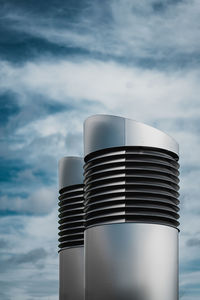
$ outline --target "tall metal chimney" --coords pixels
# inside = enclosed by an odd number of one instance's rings
[[[86,218],[85,245],[85,284],[87,300],[178,300],[178,217],[179,205],[178,195],[179,184],[178,174],[178,145],[175,140],[163,132],[139,122],[119,117],[104,115],[96,115],[87,119],[84,126],[85,172],[85,208]]]
[[[59,201],[59,249],[59,300],[84,300],[84,213],[83,190],[83,159],[79,157],[63,157],[59,162],[59,194],[60,192]]]

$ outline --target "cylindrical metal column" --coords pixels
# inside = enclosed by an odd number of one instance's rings
[[[59,194],[60,192],[59,201],[59,249],[59,300],[84,300],[84,210],[83,187],[83,159],[79,157],[64,157],[59,162]]]
[[[178,167],[178,145],[175,140],[166,134],[154,128],[132,120],[114,116],[96,115],[87,119],[84,126],[85,167],[85,217],[86,221],[85,242],[85,267],[86,271],[85,278],[86,300],[178,300],[178,295],[178,214],[179,209],[178,190],[179,176]]]

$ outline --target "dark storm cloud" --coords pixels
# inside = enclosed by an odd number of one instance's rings
[[[67,17],[71,20],[75,19],[77,15],[77,14],[81,14],[81,11],[85,9],[87,6],[87,1],[89,4],[89,1],[73,0],[69,0],[65,2],[58,0],[49,0],[48,2],[44,1],[36,2],[33,0],[25,1],[27,0],[18,0],[17,2],[14,0],[2,0],[1,2],[2,12],[1,14],[2,16],[4,11],[9,10],[14,13],[14,7],[17,11],[22,9],[26,11],[31,11],[33,15],[42,15],[43,17],[56,18],[67,18]]]
[[[1,263],[1,268],[0,272],[2,273],[3,272],[8,271],[11,269],[15,269],[20,268],[20,265],[27,264],[31,264],[35,266],[36,268],[40,268],[44,265],[40,264],[40,262],[44,262],[48,255],[48,254],[45,249],[41,248],[37,248],[25,253],[12,253],[12,254],[7,251],[7,255],[1,255],[0,261]],[[7,257],[8,255],[8,259]]]
[[[8,249],[9,245],[9,242],[6,240],[1,238],[0,241],[0,250]]]
[[[49,60],[55,56],[59,57],[72,57],[77,55],[82,56],[90,55],[88,54],[90,53],[86,50],[74,47],[63,47],[63,45],[58,45],[42,38],[32,36],[28,34],[18,32],[11,30],[6,29],[0,37],[0,51],[1,59],[5,60],[10,61],[17,64],[23,64],[25,61],[36,60],[38,56],[42,57],[46,60],[49,56]],[[1,38],[3,34],[10,38],[8,41]]]
[[[14,133],[17,129],[35,120],[43,118],[46,116],[55,114],[61,112],[72,110],[74,109],[73,104],[69,103],[64,104],[56,102],[52,99],[48,99],[40,95],[35,91],[34,95],[25,95],[23,100],[23,104],[21,104],[22,99],[20,99],[21,95],[18,95],[10,91],[8,91],[0,94],[0,104],[1,102],[0,111],[0,126],[2,130],[7,136],[9,139],[9,135]]]
[[[69,103],[63,104],[52,101],[38,95],[32,96],[33,101],[28,101],[22,104],[21,105],[20,96],[11,92],[5,92],[0,95],[1,106],[0,107],[0,132],[1,136],[0,143],[0,166],[1,198],[0,202],[1,214],[4,206],[6,212],[15,212],[16,206],[14,205],[4,205],[5,199],[10,199],[9,201],[13,204],[15,198],[17,202],[19,197],[24,200],[32,194],[32,189],[38,188],[44,185],[50,185],[55,183],[55,171],[57,168],[57,160],[45,150],[48,147],[54,146],[62,137],[58,134],[43,137],[33,136],[30,142],[23,146],[13,150],[13,145],[16,144],[24,143],[28,136],[21,134],[16,135],[17,130],[36,120],[39,120],[47,116],[65,112],[74,109],[73,105]],[[38,153],[35,158],[31,158],[34,153]],[[31,205],[27,210],[28,213],[32,212],[30,211]],[[26,209],[21,211],[24,215]],[[34,205],[33,207],[33,212],[35,212]],[[46,212],[50,212],[48,208]]]
[[[29,184],[29,188],[34,186],[35,184],[39,185],[46,184],[50,184],[54,183],[55,177],[55,169],[57,165],[56,159],[52,156],[46,155],[42,153],[38,156],[36,161],[32,161],[26,162],[26,158],[23,156],[30,155],[29,151],[32,147],[33,151],[41,141],[42,146],[48,145],[48,142],[53,142],[53,137],[49,137],[42,139],[38,139],[32,143],[28,149],[22,149],[25,151],[19,151],[17,155],[20,156],[20,153],[24,159],[14,159],[11,157],[10,159],[0,159],[0,166],[1,170],[0,177],[1,187],[6,186],[6,182],[10,184],[8,185],[12,185],[12,189],[9,189],[8,192],[11,193],[13,189],[16,196],[16,189],[19,185],[25,185]],[[9,154],[12,156],[12,152]],[[43,161],[40,163],[40,159]],[[15,153],[13,155],[17,154]]]
[[[6,261],[8,264],[13,265],[13,264],[16,265],[30,263],[34,264],[38,262],[38,261],[42,259],[43,261],[47,256],[48,255],[44,248],[36,248],[26,253],[16,254],[11,258]]]
[[[18,105],[15,100],[16,95],[14,93],[10,92],[5,92],[4,94],[0,94],[0,104],[1,102],[0,109],[0,127],[2,127],[6,125],[10,120],[10,118],[16,115],[20,112],[20,109]]]
[[[40,19],[40,16],[48,18],[49,22],[53,24],[55,22],[56,24],[60,21],[70,20],[64,15],[68,13],[68,9],[64,9],[52,8],[51,3],[44,1],[37,2],[33,1],[1,1],[0,24],[0,55],[1,59],[11,61],[17,64],[36,59],[38,56],[42,56],[45,58],[56,55],[57,56],[68,56],[80,54],[83,55],[88,51],[82,51],[78,49],[71,47],[64,47],[51,42],[43,38],[32,36],[31,33],[22,31],[17,31],[15,25],[19,24],[19,20],[14,17],[14,21],[11,16],[16,13],[23,14],[21,15],[31,14],[34,23],[34,19]],[[74,16],[72,14],[70,18]]]
[[[12,150],[12,145],[13,141],[11,141],[10,146],[6,146],[6,141],[4,141],[4,148],[1,142],[0,177],[1,186],[0,201],[0,208],[1,214],[9,213],[26,214],[24,213],[42,214],[49,213],[56,202],[51,200],[56,196],[52,190],[52,185],[54,185],[56,181],[57,160],[56,160],[55,156],[49,154],[46,150],[47,147],[55,147],[56,144],[62,137],[58,134],[42,137],[35,137],[29,144],[17,150]],[[45,196],[44,186],[47,190],[46,194]],[[43,197],[48,197],[46,202]],[[37,190],[39,194],[34,195]],[[34,152],[36,157],[32,157]],[[21,137],[23,140],[25,137]],[[40,196],[40,190],[42,194]]]
[[[200,239],[196,238],[192,238],[186,241],[188,242],[186,243],[188,247],[200,247]]]
[[[23,1],[15,2],[17,1],[3,1],[1,17],[3,32],[1,35],[2,42],[0,48],[2,52],[2,58],[9,60],[18,62],[37,58],[39,56],[44,58],[49,56],[49,59],[55,55],[63,57],[91,57],[103,60],[111,59],[131,65],[136,65],[146,68],[176,68],[191,67],[200,62],[199,51],[199,47],[196,41],[198,32],[194,26],[194,22],[196,15],[196,11],[192,9],[187,2],[175,0],[133,2],[129,0],[123,1],[88,1],[54,1],[52,0],[47,2]],[[195,30],[189,36],[189,31],[182,22],[184,11],[188,16],[188,27]],[[185,32],[185,36],[180,37],[182,34],[181,27]],[[123,25],[121,22],[122,18],[126,20]],[[148,23],[144,25],[147,18],[149,18]],[[130,30],[131,27],[135,28],[135,31]],[[188,34],[191,41],[186,38]],[[132,46],[134,42],[134,50]]]
[[[27,168],[27,166],[24,162],[23,160],[8,160],[4,159],[0,161],[0,167],[1,171],[0,176],[0,181],[3,182],[8,182],[13,183],[14,180],[15,182],[16,176],[18,173],[18,172]]]
[[[158,1],[154,0],[156,1],[152,3],[152,7],[154,11],[154,12],[159,13],[163,13],[167,11],[165,10],[167,10],[183,1],[184,0],[168,0]]]
[[[42,1],[38,2],[32,1],[13,1],[1,1],[0,26],[0,53],[1,59],[12,61],[18,64],[38,57],[38,55],[43,57],[52,56],[66,56],[83,55],[88,54],[88,50],[82,50],[78,48],[69,46],[63,47],[63,45],[58,45],[43,38],[33,36],[31,32],[17,31],[16,26],[21,22],[16,16],[30,14],[33,19],[33,24],[37,19],[42,20],[51,26],[55,27],[66,26],[78,17],[76,16],[81,14],[81,9],[85,9],[85,5],[84,1],[67,1],[67,3],[63,3],[63,1]],[[24,21],[24,26],[26,26],[26,21]]]

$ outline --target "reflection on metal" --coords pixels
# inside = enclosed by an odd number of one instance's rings
[[[62,300],[83,300],[84,298],[84,247],[75,247],[73,248],[68,248],[63,250],[59,252],[59,271],[60,281],[59,283],[60,287],[59,299]]]
[[[85,216],[86,220],[85,243],[85,284],[87,300],[170,300],[178,300],[178,228],[179,208],[178,191],[179,187],[178,170],[178,145],[174,139],[159,130],[138,122],[118,117],[102,115],[98,115],[87,118],[84,128],[85,166],[84,180],[85,188]]]
[[[79,157],[63,157],[59,163],[59,207],[59,251],[59,300],[84,300],[84,210],[83,187],[83,159]]]
[[[161,131],[157,129],[142,123],[132,120],[120,117],[115,116],[103,115],[95,115],[90,117],[85,121],[84,128],[84,146],[85,156],[97,150],[115,147],[128,146],[153,147],[162,149],[167,150],[174,153],[178,155],[179,149],[177,142],[173,138]]]

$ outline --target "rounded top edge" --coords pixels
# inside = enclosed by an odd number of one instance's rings
[[[88,117],[84,120],[84,124],[89,120],[99,117],[101,118],[102,117],[110,118],[121,119],[128,119],[130,118],[126,118],[119,116],[107,114],[94,114],[96,115],[92,115]],[[132,120],[131,118],[130,120]]]
[[[58,163],[59,186],[59,190],[60,190],[65,187],[71,186],[72,185],[83,184],[83,170],[84,160],[82,157],[76,156],[67,156],[61,158]]]
[[[97,114],[89,117],[85,120],[84,125],[84,155],[86,156],[90,153],[106,148],[118,147],[123,146],[137,146],[152,147],[157,148],[164,149],[179,155],[179,146],[177,142],[172,137],[156,128],[134,120],[118,116],[110,115]]]

